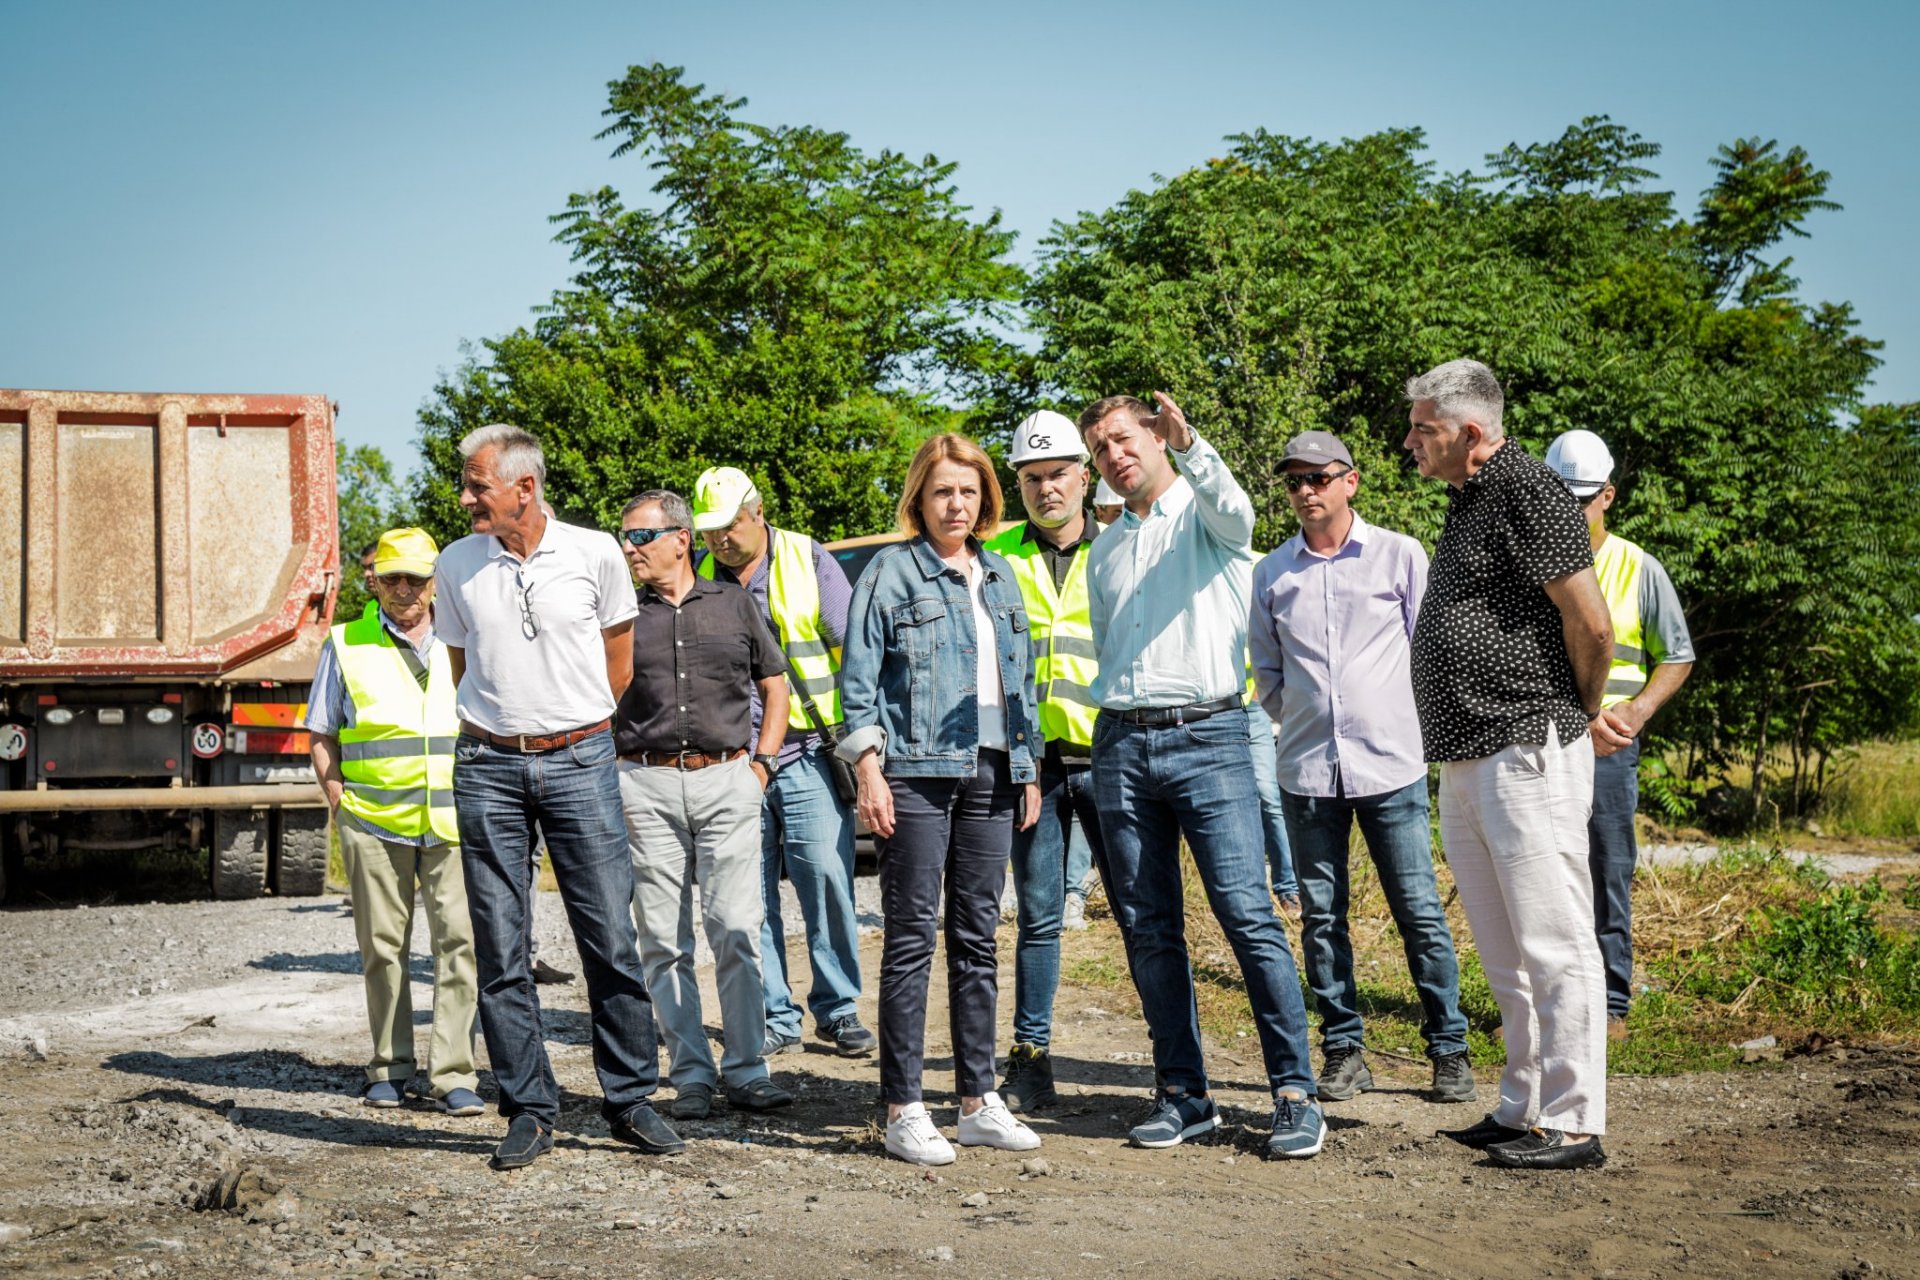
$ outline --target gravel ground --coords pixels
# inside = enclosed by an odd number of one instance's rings
[[[599,1115],[581,984],[543,988],[549,1049],[563,1090],[559,1146],[529,1170],[497,1175],[483,1160],[504,1127],[495,1114],[460,1120],[420,1107],[371,1112],[354,1104],[366,1037],[350,918],[334,899],[77,907],[0,913],[13,962],[0,982],[0,1276],[689,1276],[1237,1276],[1914,1276],[1920,1204],[1920,1054],[1891,1045],[1836,1046],[1718,1075],[1613,1080],[1606,1170],[1559,1176],[1504,1172],[1432,1134],[1480,1112],[1424,1102],[1425,1065],[1373,1055],[1377,1089],[1331,1108],[1328,1151],[1309,1163],[1261,1161],[1268,1111],[1257,1047],[1245,1039],[1208,1046],[1226,1124],[1215,1137],[1163,1152],[1136,1151],[1119,1140],[1151,1084],[1149,1042],[1124,989],[1062,987],[1054,1046],[1064,1105],[1033,1121],[1044,1142],[1036,1156],[967,1149],[945,1170],[918,1170],[885,1158],[877,1140],[874,1060],[839,1059],[816,1042],[773,1065],[799,1102],[769,1117],[729,1112],[683,1125],[688,1153],[651,1161],[612,1141]],[[940,982],[928,1018],[928,1099],[938,1123],[952,1122],[951,1061]],[[555,961],[572,961],[556,897],[541,895],[538,926]],[[1066,940],[1068,965],[1118,954],[1106,924]],[[1012,929],[1002,931],[1002,1043],[1010,1000]],[[868,979],[877,971],[877,936],[865,938]]]

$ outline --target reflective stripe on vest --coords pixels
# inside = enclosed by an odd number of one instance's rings
[[[370,603],[361,618],[333,627],[331,634],[343,684],[355,710],[355,725],[340,728],[342,807],[365,824],[411,838],[431,834],[451,844],[459,841],[452,789],[454,743],[459,731],[454,684],[445,644],[434,644],[428,666],[428,685],[424,690],[379,618],[378,603]]]
[[[1614,630],[1615,646],[1602,701],[1603,708],[1627,701],[1645,687],[1648,678],[1647,661],[1640,611],[1640,589],[1645,553],[1639,546],[1610,533],[1594,555],[1596,576],[1608,604]]]
[[[1038,540],[1025,539],[1026,523],[1009,528],[983,544],[1007,560],[1021,589],[1030,625],[1036,698],[1043,735],[1047,739],[1090,748],[1098,708],[1089,693],[1098,669],[1097,652],[1092,635],[1086,569],[1090,543],[1079,546],[1062,585],[1056,587],[1051,566]]]
[[[768,571],[767,602],[777,634],[789,659],[789,728],[809,731],[816,728],[798,695],[801,690],[811,697],[823,721],[830,726],[843,721],[837,678],[841,654],[826,638],[820,616],[820,595],[811,539],[769,526],[772,545]],[[716,575],[717,559],[709,552],[700,562],[698,573],[711,581]]]

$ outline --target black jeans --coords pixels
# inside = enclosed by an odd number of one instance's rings
[[[884,925],[879,994],[879,1065],[883,1100],[890,1105],[921,1100],[928,987],[943,886],[946,898],[946,956],[950,1026],[958,1094],[981,1097],[995,1088],[996,934],[1013,830],[1016,795],[1006,752],[981,750],[974,778],[890,778],[895,821],[893,836],[878,841]]]

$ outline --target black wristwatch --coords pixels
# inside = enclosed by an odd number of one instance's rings
[[[774,754],[754,754],[751,758],[752,762],[761,765],[765,770],[770,781],[778,773],[780,766],[779,757]]]

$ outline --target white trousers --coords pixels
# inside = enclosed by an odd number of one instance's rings
[[[1503,1017],[1507,1061],[1494,1118],[1504,1125],[1597,1134],[1605,1131],[1606,1049],[1605,969],[1594,931],[1587,826],[1592,804],[1594,755],[1587,736],[1562,745],[1551,728],[1546,746],[1513,745],[1489,757],[1441,764],[1439,803],[1442,839],[1481,962]]]

